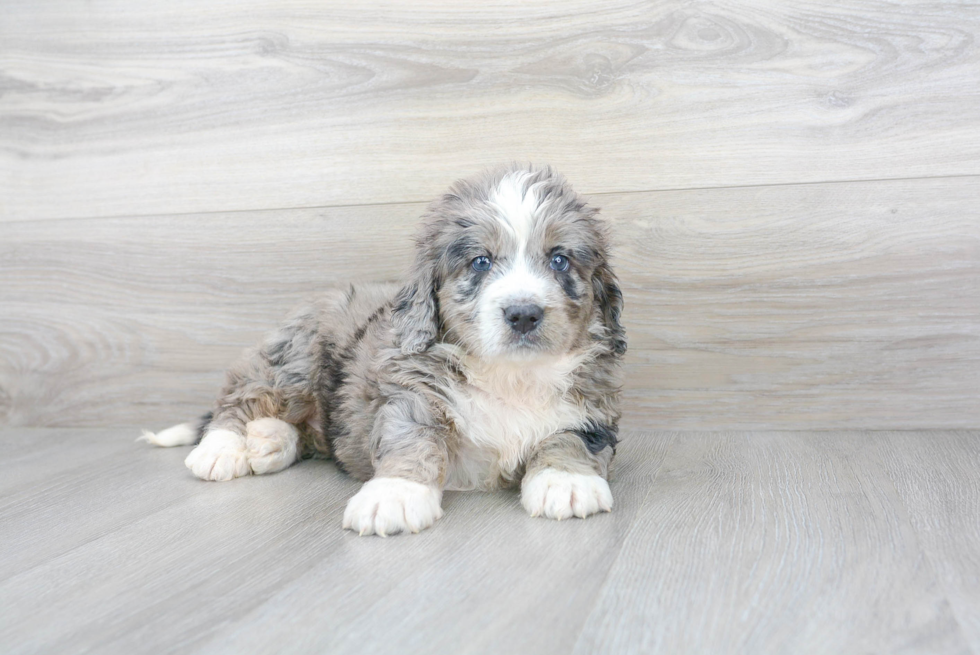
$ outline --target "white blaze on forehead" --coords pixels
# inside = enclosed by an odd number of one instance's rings
[[[529,252],[528,247],[537,213],[541,208],[536,188],[542,183],[525,184],[534,173],[526,171],[516,171],[503,177],[492,194],[490,200],[497,210],[494,214],[504,231],[514,236],[517,243],[517,253],[508,253],[502,263],[499,276],[487,285],[481,295],[478,312],[478,323],[482,340],[490,354],[500,347],[501,339],[510,335],[510,329],[504,319],[503,310],[511,305],[522,304],[531,304],[549,307],[554,301],[554,282],[544,275],[534,261],[541,253]]]
[[[524,182],[532,174],[525,170],[507,174],[500,182],[491,197],[491,202],[499,208],[497,218],[503,226],[515,235],[522,251],[529,238],[533,224],[534,213],[538,206],[536,190],[533,185],[526,187]]]

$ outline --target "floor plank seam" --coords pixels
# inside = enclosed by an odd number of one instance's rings
[[[48,217],[31,219],[21,218],[10,219],[0,216],[0,224],[8,224],[64,221],[129,219],[221,215],[269,212],[326,210],[397,206],[426,205],[432,201],[428,199],[387,201],[381,202],[304,205],[268,207],[240,208],[213,210],[153,213],[90,215],[66,217]],[[582,195],[588,198],[599,198],[613,196],[721,190],[731,190],[850,184],[927,181],[942,180],[959,180],[980,178],[980,174],[972,173],[950,175],[897,177],[783,182],[730,185],[671,187],[593,192],[582,191]]]
[[[609,584],[609,573],[612,572],[623,555],[623,549],[635,531],[637,522],[640,517],[640,510],[645,504],[656,488],[656,482],[661,476],[663,469],[663,465],[667,460],[678,439],[684,433],[681,431],[673,431],[668,444],[664,449],[661,461],[654,472],[647,481],[648,488],[638,501],[636,507],[636,513],[625,532],[615,556],[609,563],[605,579],[602,584],[597,590],[593,599],[593,603],[580,628],[570,652],[573,653],[577,651],[586,627],[596,608],[596,604],[604,595],[605,591]]]

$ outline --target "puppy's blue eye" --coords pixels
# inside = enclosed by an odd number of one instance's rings
[[[569,266],[569,262],[568,258],[562,255],[556,255],[552,257],[550,263],[550,267],[554,270],[559,272],[563,272],[567,270]]]
[[[486,256],[479,256],[472,261],[472,267],[475,271],[484,272],[489,271],[492,266],[492,262],[490,258]]]

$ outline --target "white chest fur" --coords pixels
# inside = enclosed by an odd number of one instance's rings
[[[541,362],[480,366],[468,361],[466,369],[470,383],[452,389],[451,413],[460,438],[451,461],[446,489],[464,490],[496,488],[502,480],[512,479],[520,466],[543,440],[558,431],[581,426],[586,420],[585,408],[570,397],[568,391],[572,383],[572,373],[583,358],[567,356]]]

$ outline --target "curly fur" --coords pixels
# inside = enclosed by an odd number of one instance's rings
[[[402,285],[365,284],[329,294],[292,315],[258,347],[248,352],[233,368],[211,414],[201,421],[199,448],[216,453],[236,442],[228,434],[240,435],[242,444],[260,443],[265,457],[277,461],[276,468],[262,464],[261,472],[277,470],[299,457],[330,456],[354,478],[378,482],[365,487],[350,507],[344,525],[364,534],[422,530],[442,515],[438,505],[443,489],[493,489],[523,483],[538,500],[523,498],[530,514],[560,518],[612,509],[607,483],[618,437],[620,361],[627,347],[621,320],[623,297],[608,259],[606,229],[596,214],[552,168],[509,166],[457,183],[424,214],[410,278]],[[236,471],[260,472],[255,465],[227,464],[251,453],[241,444],[241,452],[214,463],[200,453],[187,458],[197,476],[225,480]],[[543,308],[543,319],[531,333],[521,335],[506,322],[503,309],[515,303],[532,303]],[[143,437],[159,445],[172,445],[190,430],[186,426],[155,442],[151,432]],[[484,255],[493,259],[490,271],[474,271],[473,260]],[[556,254],[568,258],[566,272],[549,266]],[[289,424],[282,429],[261,420],[271,418]],[[574,498],[593,490],[597,498]]]

